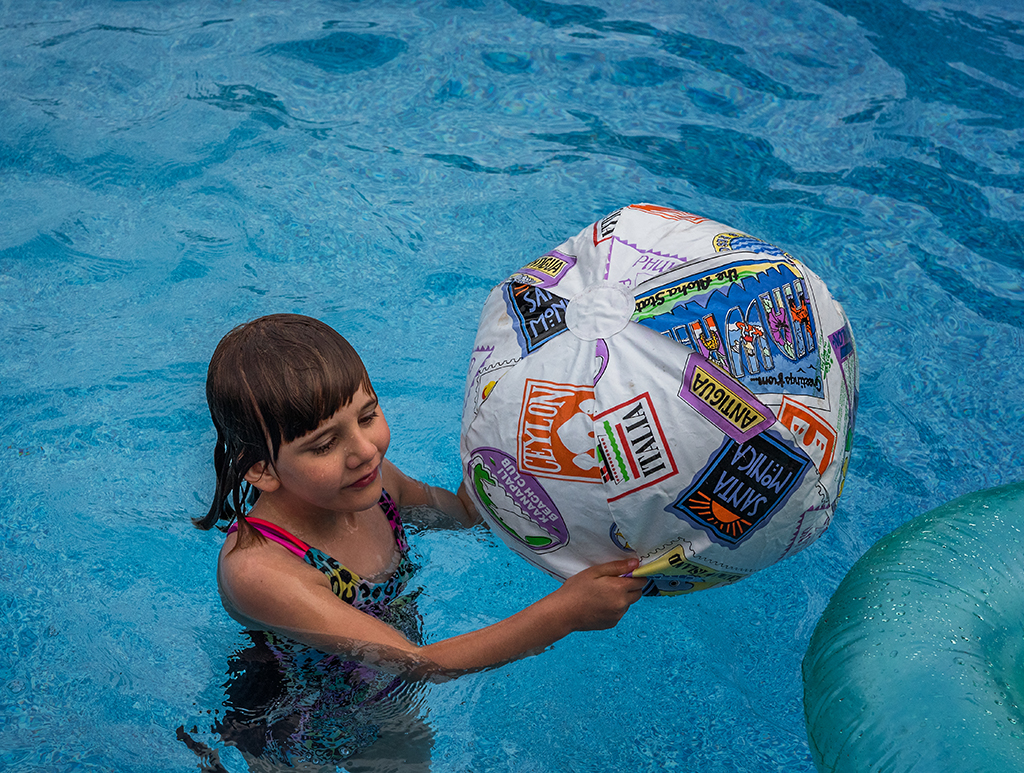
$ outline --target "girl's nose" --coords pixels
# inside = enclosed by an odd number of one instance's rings
[[[348,466],[353,469],[357,468],[373,458],[377,454],[378,450],[376,445],[369,436],[363,433],[358,433],[352,437],[349,448]]]

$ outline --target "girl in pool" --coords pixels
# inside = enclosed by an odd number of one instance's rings
[[[463,486],[456,495],[411,479],[385,458],[391,434],[362,361],[345,339],[323,322],[297,315],[271,315],[240,326],[228,333],[216,348],[208,370],[207,397],[217,436],[215,452],[216,490],[210,513],[195,522],[200,529],[220,525],[228,534],[218,558],[217,580],[227,613],[265,640],[278,661],[296,661],[294,642],[333,656],[343,677],[344,704],[374,702],[394,688],[395,675],[413,680],[451,677],[495,666],[544,649],[573,631],[612,628],[639,597],[645,580],[623,577],[639,565],[636,559],[607,563],[583,571],[534,604],[495,625],[423,646],[419,642],[415,612],[402,592],[413,571],[398,508],[426,504],[467,527],[480,521]]]

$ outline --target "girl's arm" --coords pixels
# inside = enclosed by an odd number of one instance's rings
[[[455,676],[508,662],[541,651],[570,633],[577,631],[607,629],[615,626],[633,602],[639,599],[646,579],[621,576],[631,572],[639,566],[638,559],[627,559],[594,566],[570,578],[558,589],[515,615],[485,628],[455,637],[421,648],[420,652],[430,659],[432,667],[440,676]]]
[[[251,627],[276,631],[308,645],[414,679],[444,679],[492,667],[541,651],[573,631],[612,628],[639,597],[645,579],[621,577],[637,567],[636,558],[594,566],[567,580],[561,587],[520,612],[491,626],[425,646],[416,646],[394,628],[340,600],[331,590],[325,575],[274,545],[261,545],[222,553],[217,577],[225,607],[239,622]]]
[[[444,489],[432,486],[409,477],[385,458],[381,467],[384,486],[399,507],[408,507],[422,505],[434,508],[467,527],[483,522],[463,483],[459,486],[458,492],[454,494]]]

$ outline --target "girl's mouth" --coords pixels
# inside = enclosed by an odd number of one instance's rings
[[[375,481],[379,473],[379,466],[366,476],[351,484],[350,487],[359,489],[364,488]]]

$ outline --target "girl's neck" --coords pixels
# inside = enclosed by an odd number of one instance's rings
[[[254,517],[274,523],[309,544],[316,545],[332,540],[346,533],[358,531],[362,520],[362,513],[356,512],[320,510],[315,511],[282,501],[282,497],[274,496],[277,492],[263,493],[249,513]]]
[[[306,508],[284,507],[280,498],[263,494],[251,511],[251,515],[271,522],[287,531],[308,545],[324,552],[361,577],[370,578],[390,576],[396,564],[397,545],[390,524],[377,504],[361,512],[311,512]]]

